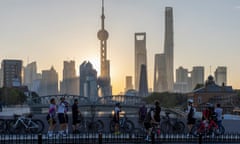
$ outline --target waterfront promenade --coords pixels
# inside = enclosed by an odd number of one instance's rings
[[[48,124],[46,120],[46,114],[34,114],[33,118],[37,119],[41,119],[44,123],[45,127],[43,133],[39,134],[0,134],[0,143],[28,144],[36,143],[40,144],[44,143],[49,144],[53,144],[57,143],[62,144],[68,143],[73,144],[77,143],[86,144],[96,144],[94,143],[101,144],[143,144],[147,143],[156,144],[176,144],[174,143],[183,144],[197,144],[195,143],[204,144],[213,144],[240,143],[240,130],[238,126],[240,125],[240,119],[236,116],[226,115],[226,117],[223,121],[223,126],[224,124],[226,130],[225,134],[214,138],[210,137],[205,137],[200,139],[197,137],[188,137],[186,133],[187,129],[185,133],[181,134],[168,134],[170,135],[163,134],[154,137],[152,142],[147,142],[144,140],[145,134],[134,133],[122,133],[119,135],[115,135],[109,132],[109,123],[111,119],[109,116],[109,113],[105,114],[100,117],[96,117],[96,119],[101,119],[104,123],[104,129],[100,132],[88,133],[72,134],[71,125],[71,113],[69,113],[69,132],[70,134],[66,137],[62,137],[56,134],[52,137],[48,137],[46,133],[47,133]],[[18,107],[16,108],[3,108],[3,112],[0,112],[0,119],[12,119],[14,114],[19,114],[30,113],[29,108]],[[138,123],[138,117],[133,115],[129,115],[128,118],[134,122],[135,128],[140,128],[143,126]],[[186,119],[182,119],[185,123],[186,123]]]
[[[224,119],[223,122],[224,128],[225,126],[226,133],[240,133],[240,127],[239,129],[240,121],[240,117],[238,116],[237,116],[226,114]],[[13,118],[13,114],[19,114],[30,113],[30,112],[29,108],[18,106],[20,107],[10,108],[3,108],[3,110],[4,111],[0,112],[0,118],[3,119],[11,119]],[[103,114],[101,117],[97,117],[94,119],[99,119],[103,121],[104,123],[104,132],[109,132],[109,123],[111,119],[110,115],[109,113],[105,113],[107,114]],[[44,128],[44,133],[46,133],[47,132],[48,124],[46,120],[46,114],[34,114],[34,116],[33,118],[42,120],[44,122],[45,130]],[[138,121],[138,116],[136,115],[127,115],[130,120],[134,122],[135,128],[141,128],[142,126]],[[72,123],[71,117],[71,113],[69,113],[69,128],[71,132],[71,121]],[[182,119],[184,122],[186,125],[186,120],[184,119]]]

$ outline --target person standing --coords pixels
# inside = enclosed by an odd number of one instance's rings
[[[194,114],[196,110],[193,106],[193,100],[192,99],[188,99],[187,115],[187,120],[188,130],[190,131],[188,135],[188,137],[191,133],[192,126],[195,124],[196,119],[194,118]]]
[[[218,127],[221,127],[222,125],[222,121],[223,115],[222,117],[223,109],[220,107],[222,106],[218,103],[216,106],[215,110],[214,110],[217,115],[217,123]]]
[[[139,115],[139,121],[141,124],[144,120],[146,116],[147,112],[147,108],[144,103],[139,109],[139,113],[138,111]]]
[[[52,137],[54,129],[55,129],[56,125],[56,118],[55,120],[56,114],[56,109],[57,111],[56,103],[54,98],[51,98],[50,103],[50,105],[47,118],[48,124],[49,122],[48,135],[50,137]]]
[[[117,103],[116,104],[114,110],[114,115],[113,120],[115,124],[114,126],[115,134],[120,134],[119,127],[120,117],[121,107],[119,102]]]
[[[78,108],[78,99],[76,99],[75,98],[74,103],[72,106],[72,123],[73,133],[77,133],[77,128],[79,123],[78,116],[81,115],[81,114]]]
[[[68,112],[69,108],[68,109],[69,105],[69,104],[65,99],[64,97],[64,102],[65,108],[64,112],[65,120],[65,133],[68,134],[68,129],[69,131],[68,126],[68,122],[69,120],[67,112]]]
[[[66,131],[66,119],[65,115],[66,107],[64,100],[65,102],[65,98],[63,97],[61,97],[60,100],[60,102],[58,106],[58,117],[60,125],[59,134],[63,136],[66,136],[65,129]]]
[[[157,99],[155,102],[155,110],[154,117],[153,121],[156,123],[160,123],[160,116],[161,110],[160,103]]]

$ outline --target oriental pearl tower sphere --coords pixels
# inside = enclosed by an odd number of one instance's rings
[[[109,70],[109,61],[107,59],[107,40],[109,35],[107,31],[104,28],[104,18],[105,20],[104,11],[104,0],[102,0],[102,7],[101,24],[101,29],[98,31],[97,36],[100,41],[100,54],[101,70],[101,77],[107,78],[110,77]]]

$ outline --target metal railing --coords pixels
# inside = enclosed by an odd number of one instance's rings
[[[30,144],[35,143],[42,144],[46,144],[50,143],[55,144],[55,143],[62,144],[68,143],[75,144],[75,143],[90,144],[94,143],[95,144],[113,144],[111,143],[118,144],[137,144],[146,143],[144,134],[132,133],[123,133],[116,135],[113,133],[82,133],[78,134],[70,134],[65,137],[56,134],[49,138],[47,134],[21,134],[17,135],[7,134],[1,134],[0,137],[0,143],[3,144],[7,144],[11,143],[18,144]],[[190,136],[190,137],[185,134],[162,134],[158,135],[152,134],[151,139],[151,144],[157,144],[162,143],[160,144],[169,143],[176,143],[180,144],[187,143],[200,143],[198,144],[205,143],[216,143],[220,144],[227,143],[240,143],[240,133],[230,133],[219,136],[213,137],[196,137]]]

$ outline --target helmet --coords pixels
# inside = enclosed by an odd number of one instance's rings
[[[214,105],[210,103],[208,103],[206,104],[208,108],[214,108]]]
[[[114,105],[119,106],[120,106],[120,103],[118,102]]]
[[[189,104],[190,103],[193,103],[193,100],[192,99],[188,99]]]

